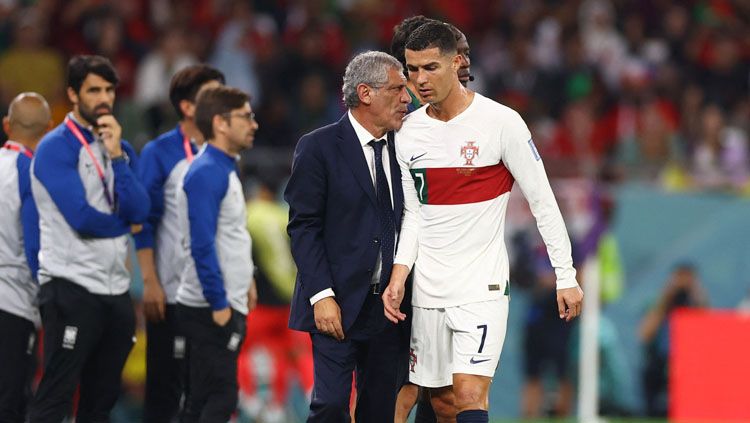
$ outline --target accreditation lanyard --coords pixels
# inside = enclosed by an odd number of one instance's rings
[[[192,162],[194,158],[194,154],[192,151],[191,144],[190,140],[187,135],[183,135],[183,145],[186,157],[188,163]]]
[[[33,158],[33,152],[22,145],[19,144],[13,141],[6,141],[4,148],[7,149],[23,154],[29,158]]]
[[[90,147],[90,145],[77,126],[69,117],[65,117],[65,124],[82,145],[92,160],[100,179],[101,180],[107,202],[112,210],[114,211],[114,202],[109,190],[103,169]]]

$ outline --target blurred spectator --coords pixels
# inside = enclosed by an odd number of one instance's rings
[[[135,82],[134,99],[141,109],[145,111],[148,124],[147,130],[152,133],[156,133],[164,129],[165,123],[172,123],[176,117],[169,101],[169,92],[170,80],[175,73],[193,64],[197,63],[197,59],[187,50],[185,32],[182,28],[171,27],[161,36],[156,46],[140,63],[136,73]]]
[[[231,2],[231,13],[230,18],[221,29],[215,41],[214,50],[210,60],[211,64],[221,70],[226,76],[227,85],[235,87],[251,95],[251,102],[254,106],[260,104],[262,97],[261,85],[258,80],[255,65],[255,55],[252,42],[252,33],[260,21],[267,25],[272,23],[268,17],[255,15],[249,1],[236,0]]]
[[[51,106],[62,101],[63,59],[57,51],[45,46],[45,23],[35,8],[28,8],[18,12],[13,21],[13,41],[9,48],[0,55],[0,104],[9,104],[10,100],[19,92],[37,92],[47,99]]]
[[[626,175],[629,179],[645,181],[656,181],[669,164],[681,161],[683,156],[680,141],[675,134],[675,122],[670,118],[671,112],[671,105],[657,100],[649,100],[640,106],[636,111],[636,129],[633,136],[622,140],[618,146],[618,163],[623,166]]]
[[[640,325],[639,336],[645,347],[645,365],[642,376],[643,391],[647,415],[651,417],[665,417],[668,403],[667,395],[669,340],[669,317],[672,311],[680,307],[702,308],[708,305],[707,298],[699,281],[696,269],[690,262],[676,265],[662,293],[655,304],[647,313],[642,320]]]
[[[182,28],[170,27],[159,39],[154,50],[144,57],[137,68],[135,83],[134,100],[144,107],[150,107],[169,102],[168,90],[171,77],[178,71],[197,62],[196,58],[187,50],[185,32]]]
[[[619,88],[622,69],[626,59],[626,43],[622,36],[617,30],[615,22],[614,8],[609,0],[586,0],[580,5],[579,16],[579,22],[584,49],[589,62],[601,69],[605,81],[610,88],[614,90]]]
[[[338,98],[329,96],[329,91],[326,80],[322,74],[317,72],[310,72],[301,78],[297,91],[297,97],[293,103],[294,107],[294,115],[297,126],[297,133],[295,139],[319,127],[324,126],[339,119],[344,112],[343,106]]]
[[[709,104],[703,108],[700,118],[701,126],[701,137],[696,146],[693,156],[693,178],[696,186],[700,188],[717,189],[740,189],[745,186],[750,175],[747,139],[747,134],[738,128],[732,127],[727,125],[725,114],[716,104]]]

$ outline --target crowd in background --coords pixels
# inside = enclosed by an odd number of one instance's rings
[[[62,86],[64,62],[72,54],[93,53],[110,57],[121,76],[117,112],[128,138],[138,147],[175,122],[167,97],[168,80],[176,69],[204,60],[222,69],[229,84],[250,92],[261,123],[250,167],[288,169],[291,150],[301,134],[337,119],[343,111],[339,85],[344,63],[353,53],[369,49],[388,50],[393,28],[402,18],[419,13],[456,24],[467,36],[471,47],[472,72],[476,78],[470,87],[519,111],[528,123],[552,177],[576,177],[656,182],[670,189],[700,188],[744,191],[750,174],[747,133],[750,117],[749,75],[750,35],[748,3],[725,0],[661,1],[594,0],[548,1],[435,0],[378,2],[369,0],[153,0],[112,1],[108,0],[1,1],[0,7],[0,106],[6,105],[17,92],[35,90],[52,101],[58,122],[66,108]]]
[[[420,14],[453,23],[466,34],[471,48],[472,89],[516,109],[528,123],[551,179],[575,179],[618,184],[625,181],[653,184],[669,190],[714,190],[739,194],[750,193],[750,24],[750,7],[747,2],[724,0],[564,0],[467,0],[393,0],[253,0],[0,0],[0,114],[18,92],[37,91],[49,100],[57,124],[69,108],[63,86],[65,64],[71,55],[86,53],[106,56],[114,63],[120,77],[116,113],[125,135],[138,149],[177,122],[167,95],[170,77],[183,66],[208,61],[226,74],[227,84],[249,92],[260,125],[253,150],[245,154],[242,164],[246,177],[259,176],[277,189],[289,172],[294,145],[303,133],[337,120],[344,111],[340,88],[344,65],[354,53],[371,49],[388,51],[393,29],[404,17]],[[593,224],[573,238],[580,264],[586,254],[587,237],[595,239],[593,252],[607,229]],[[527,259],[532,270],[526,278],[543,281],[548,264],[537,258],[532,246]],[[545,320],[529,314],[529,327]],[[527,363],[527,374],[532,380],[537,370]],[[142,367],[130,362],[131,375]],[[540,309],[549,308],[539,296]]]

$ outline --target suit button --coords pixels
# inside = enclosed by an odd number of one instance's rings
[[[380,240],[378,238],[374,238],[373,241],[375,244],[379,244]]]

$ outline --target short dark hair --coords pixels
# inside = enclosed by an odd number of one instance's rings
[[[78,94],[84,81],[89,74],[93,74],[97,75],[116,86],[119,84],[119,78],[113,64],[106,57],[95,55],[78,55],[71,58],[68,63],[67,72],[67,86],[71,88]]]
[[[395,26],[390,48],[391,54],[400,61],[406,72],[405,46],[410,36],[416,29],[429,22],[438,22],[435,20],[421,15],[417,15],[405,19],[399,24]]]
[[[457,42],[463,37],[465,37],[465,34],[461,31],[454,25],[446,22],[445,25],[447,25],[453,34]]]
[[[203,85],[211,81],[217,81],[225,85],[225,77],[223,73],[215,68],[205,64],[197,64],[185,68],[175,73],[170,82],[169,95],[170,101],[179,118],[183,120],[184,116],[180,108],[180,102],[186,100],[195,103],[198,92]]]
[[[428,22],[417,28],[410,36],[404,48],[415,51],[422,51],[431,48],[437,47],[441,54],[457,53],[457,41],[449,26],[439,21],[437,22]]]
[[[249,95],[237,88],[224,86],[219,86],[205,89],[200,91],[196,100],[196,113],[195,120],[197,126],[206,140],[214,139],[213,126],[213,118],[218,115],[224,116],[228,114],[233,110],[243,107],[250,99]]]

